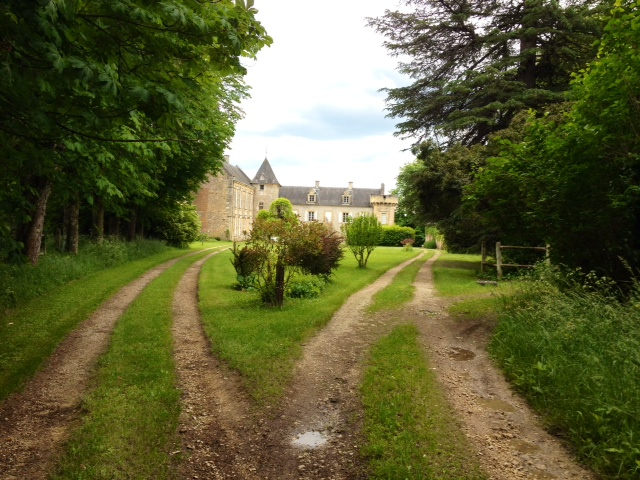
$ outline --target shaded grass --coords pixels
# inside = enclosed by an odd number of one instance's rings
[[[62,286],[9,312],[0,319],[0,398],[0,402],[11,393],[21,388],[28,379],[32,377],[63,339],[82,321],[89,317],[100,305],[121,288],[150,269],[173,258],[189,253],[189,250],[170,249],[164,252],[95,273]],[[207,248],[206,244],[196,249]]]
[[[368,313],[373,313],[383,310],[397,309],[412,300],[416,288],[412,285],[419,271],[422,267],[436,252],[428,250],[422,258],[418,259],[398,273],[391,284],[381,291],[375,294],[373,298],[373,302],[368,309]]]
[[[497,320],[498,316],[497,311],[502,300],[498,295],[493,295],[488,297],[468,299],[454,304],[449,307],[448,310],[452,317],[458,320],[491,319]]]
[[[446,297],[455,296],[466,294],[482,293],[486,291],[486,287],[477,284],[476,281],[477,272],[479,272],[481,256],[477,255],[471,255],[443,253],[436,261],[433,269],[435,285],[439,294]]]
[[[313,299],[288,299],[282,309],[269,308],[261,306],[256,292],[238,292],[231,288],[236,276],[230,261],[231,253],[220,254],[206,264],[202,272],[200,286],[200,303],[205,330],[211,340],[214,353],[227,362],[230,367],[240,372],[244,378],[246,387],[254,399],[261,405],[274,403],[282,394],[292,375],[294,364],[301,354],[301,345],[326,324],[349,296],[372,282],[390,268],[417,255],[418,251],[405,251],[401,248],[379,247],[371,254],[367,269],[359,269],[353,256],[346,256],[336,273],[319,298]]]
[[[166,246],[164,242],[156,240],[140,240],[132,242],[110,239],[105,239],[101,245],[83,239],[77,256],[59,253],[50,249],[49,253],[40,257],[38,265],[34,266],[28,263],[22,264],[8,264],[0,263],[0,312],[12,308],[21,306],[37,296],[45,294],[57,287],[105,269],[114,267],[133,260],[137,260],[174,249]]]
[[[181,260],[149,285],[119,321],[114,331],[109,351],[100,360],[96,379],[97,387],[85,400],[84,407],[87,412],[79,429],[75,432],[56,473],[54,479],[96,479],[169,478],[171,471],[170,451],[177,443],[177,431],[180,409],[180,392],[176,387],[175,366],[172,354],[173,344],[171,329],[173,292],[187,269],[207,253],[203,253]]]
[[[560,293],[552,286],[539,281],[525,283],[518,295],[505,299],[496,333],[490,345],[490,352],[497,360],[515,386],[543,416],[550,427],[570,439],[582,459],[598,472],[602,478],[631,479],[640,477],[640,292],[626,305],[596,294],[581,292]]]
[[[369,478],[390,480],[421,479],[485,479],[466,440],[457,424],[455,418],[438,386],[435,376],[429,368],[422,349],[417,340],[418,332],[414,325],[404,325],[396,328],[372,349],[361,390],[362,399],[365,412],[364,431],[367,443],[361,451],[369,460]]]

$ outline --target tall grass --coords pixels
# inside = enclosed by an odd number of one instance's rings
[[[490,352],[498,361],[514,384],[545,417],[550,426],[564,433],[575,446],[581,458],[605,478],[640,479],[640,291],[630,302],[623,304],[598,294],[585,291],[560,292],[549,284],[539,281],[525,283],[519,294],[504,300],[499,324],[490,346]]]
[[[467,440],[457,426],[454,415],[440,389],[434,373],[430,370],[422,349],[417,340],[418,332],[414,325],[403,325],[396,328],[372,349],[361,389],[361,394],[365,412],[364,431],[366,442],[362,452],[369,460],[369,478],[389,480],[482,479],[486,478],[479,468]]]
[[[200,304],[205,330],[211,339],[214,352],[242,374],[251,395],[259,404],[271,404],[280,397],[291,377],[296,359],[301,355],[303,343],[326,324],[349,296],[372,282],[390,268],[416,255],[418,251],[406,251],[399,248],[379,247],[371,254],[367,269],[359,269],[353,256],[346,256],[341,265],[319,298],[305,299],[288,299],[282,309],[263,307],[256,292],[240,292],[233,289],[235,274],[230,261],[231,253],[223,253],[211,259],[203,268],[200,285]]]
[[[101,270],[119,265],[129,261],[143,258],[169,250],[165,243],[157,240],[139,240],[132,242],[110,239],[105,239],[103,243],[99,244],[83,240],[78,256],[74,256],[55,252],[42,256],[37,266],[26,264],[11,265],[7,264],[0,264],[0,312],[22,305],[31,299],[52,290],[73,280],[79,279]]]

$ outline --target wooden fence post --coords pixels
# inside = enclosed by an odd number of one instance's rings
[[[501,242],[496,242],[496,263],[497,275],[497,279],[500,280],[502,279],[502,259],[501,246]]]
[[[549,265],[551,264],[550,259],[550,244],[546,244],[545,261],[546,264]]]

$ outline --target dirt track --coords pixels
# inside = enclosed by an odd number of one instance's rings
[[[374,293],[387,286],[402,266],[397,267],[348,299],[327,327],[306,345],[293,382],[276,412],[261,412],[254,408],[244,394],[238,377],[210,355],[210,347],[201,326],[197,304],[197,281],[203,260],[191,266],[174,294],[174,324],[175,351],[183,403],[180,431],[185,458],[178,478],[245,479],[366,479],[365,464],[359,455],[361,410],[357,394],[362,372],[362,362],[370,345],[400,323],[415,322],[421,332],[421,339],[448,397],[476,451],[481,464],[492,479],[589,479],[593,477],[574,463],[559,441],[545,432],[521,399],[514,395],[486,355],[485,348],[492,326],[490,322],[459,323],[449,318],[445,311],[447,303],[434,295],[431,267],[435,258],[427,262],[416,280],[416,299],[402,311],[372,315],[364,313]],[[170,265],[164,264],[122,290],[62,344],[45,369],[38,374],[22,394],[13,396],[0,407],[0,470],[2,479],[44,479],[79,416],[79,406],[98,356],[105,351],[111,331],[120,315],[150,281]],[[308,446],[312,442],[327,442],[315,449]]]

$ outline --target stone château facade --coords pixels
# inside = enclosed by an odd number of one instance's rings
[[[216,176],[210,176],[197,193],[195,204],[202,223],[202,232],[209,236],[226,240],[244,240],[251,227],[253,221],[260,210],[270,208],[272,202],[279,198],[286,198],[291,201],[294,211],[302,221],[319,221],[330,224],[339,231],[342,224],[352,217],[365,213],[374,214],[383,225],[393,225],[395,221],[395,212],[398,201],[397,196],[384,194],[384,184],[379,188],[355,188],[352,181],[345,187],[322,187],[317,180],[313,187],[295,186],[281,186],[266,158],[252,180],[239,167],[230,165],[227,156],[221,172]]]

